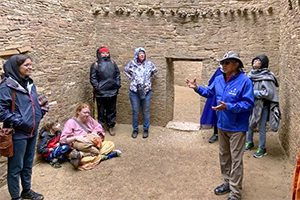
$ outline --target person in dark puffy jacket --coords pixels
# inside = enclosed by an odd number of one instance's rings
[[[91,65],[90,72],[90,82],[93,86],[97,104],[98,121],[103,127],[107,126],[110,135],[115,135],[115,131],[114,129],[116,122],[116,107],[118,91],[121,86],[120,72],[118,67],[116,63],[111,60],[109,50],[107,47],[101,47],[96,50],[97,62]]]
[[[55,168],[59,168],[61,167],[60,163],[66,160],[66,155],[69,151],[71,147],[67,144],[60,144],[59,142],[61,134],[61,128],[59,123],[55,122],[50,122],[41,128],[41,129],[39,133],[39,139],[37,149],[38,153],[43,157],[43,159],[50,163],[51,166]]]
[[[19,54],[11,57],[4,64],[4,78],[0,85],[0,122],[3,122],[3,127],[7,128],[11,127],[14,128],[13,141],[13,147],[14,155],[8,158],[7,179],[8,189],[12,199],[24,199],[41,200],[44,198],[41,194],[34,192],[31,188],[31,179],[33,163],[35,152],[35,147],[39,123],[46,111],[42,108],[47,108],[47,100],[43,98],[39,100],[35,85],[30,77],[32,73],[32,59],[26,55]],[[19,184],[20,180],[23,189],[20,196],[20,188]]]

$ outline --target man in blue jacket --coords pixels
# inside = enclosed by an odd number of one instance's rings
[[[230,193],[228,199],[229,200],[240,200],[241,198],[242,183],[243,177],[243,157],[245,138],[249,123],[249,117],[254,104],[253,88],[251,80],[246,76],[242,69],[243,68],[243,64],[238,54],[232,51],[228,51],[220,61],[223,68],[223,75],[220,75],[214,80],[212,84],[207,87],[197,86],[196,79],[192,80],[187,80],[187,85],[202,96],[210,97],[216,94],[217,106],[211,107],[217,111],[217,116],[218,120],[217,125],[219,132],[219,155],[221,171],[224,181],[220,186],[216,187],[214,191],[216,195],[220,195]]]

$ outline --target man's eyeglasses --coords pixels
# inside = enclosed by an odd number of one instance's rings
[[[230,63],[234,63],[236,61],[226,60],[219,63],[222,65],[229,65]]]

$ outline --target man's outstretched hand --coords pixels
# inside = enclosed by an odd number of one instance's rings
[[[195,77],[193,80],[188,79],[187,78],[186,83],[189,88],[196,89],[197,88],[197,84],[196,79]]]

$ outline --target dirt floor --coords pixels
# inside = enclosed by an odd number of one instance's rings
[[[143,140],[140,134],[137,139],[130,138],[131,130],[130,125],[117,125],[117,135],[113,137],[107,135],[107,139],[115,142],[117,148],[121,149],[123,153],[121,157],[102,162],[95,169],[88,171],[75,171],[69,163],[64,163],[62,168],[56,169],[45,163],[40,163],[35,166],[33,172],[33,189],[44,194],[46,200],[73,200],[90,199],[95,200],[102,199],[125,200],[134,199],[141,200],[156,199],[165,200],[172,199],[185,200],[196,199],[201,200],[224,199],[228,196],[214,196],[213,189],[222,182],[219,168],[218,155],[218,143],[211,144],[207,142],[212,130],[204,130],[193,132],[184,132],[158,127],[151,127],[150,137]],[[277,135],[268,134],[267,144],[268,156],[258,159],[252,157],[252,152],[246,152],[244,156],[245,170],[245,175],[243,189],[243,200],[283,200],[291,199],[291,184],[293,167],[286,159],[279,144]],[[0,188],[0,200],[10,200],[6,185]]]
[[[131,125],[117,125],[117,135],[113,137],[108,135],[106,139],[115,142],[116,147],[124,152],[121,157],[102,162],[95,169],[88,171],[75,171],[69,163],[64,163],[62,168],[56,169],[45,163],[40,163],[35,166],[33,172],[33,189],[44,194],[46,200],[80,200],[85,199],[96,200],[100,199],[107,200],[210,200],[227,199],[227,196],[214,196],[213,189],[222,182],[219,165],[218,150],[218,143],[211,144],[207,142],[213,130],[204,130],[188,132],[152,126],[150,130],[150,137],[143,140],[140,134],[137,139],[131,139]],[[243,200],[286,200],[291,199],[291,186],[293,167],[285,157],[278,141],[278,135],[268,133],[267,140],[267,146],[268,156],[256,160],[252,155],[254,151],[244,153],[244,171]],[[199,101],[200,96],[188,87],[175,87],[174,121],[198,122],[200,110]],[[10,200],[6,185],[0,188],[0,200]]]

